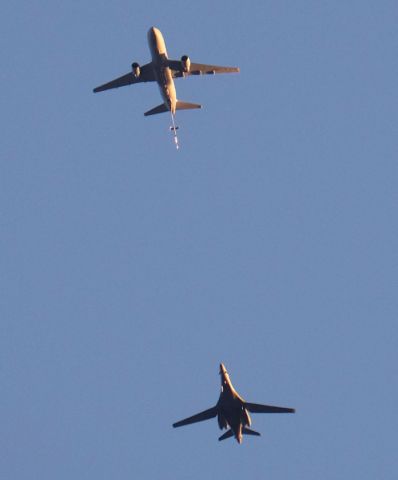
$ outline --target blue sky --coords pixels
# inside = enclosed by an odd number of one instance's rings
[[[0,420],[0,477],[7,479],[189,479],[251,476],[272,479],[397,479],[398,470],[396,457],[398,228],[397,213],[397,87],[398,8],[396,2],[306,2],[253,1],[246,8],[241,1],[155,2],[140,5],[129,2],[3,2],[1,9],[2,54],[1,95],[1,251]],[[143,112],[161,103],[157,86],[145,84],[93,95],[92,88],[128,71],[133,60],[143,64],[150,60],[145,34],[152,24],[162,30],[170,58],[188,54],[192,61],[240,66],[241,74],[179,80],[176,84],[179,99],[203,104],[203,110],[178,113],[181,150],[174,149],[167,115],[145,118]],[[171,423],[215,404],[219,393],[218,363],[225,362],[235,386],[247,400],[296,407],[296,415],[253,415],[253,426],[263,437],[219,443],[216,421],[173,430]]]

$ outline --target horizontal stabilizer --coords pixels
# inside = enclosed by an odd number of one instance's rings
[[[163,103],[162,104],[144,113],[145,116],[147,116],[162,113],[169,111],[168,107]]]
[[[242,432],[244,434],[249,435],[260,436],[262,435],[258,432],[253,430],[246,427],[243,427]]]
[[[199,109],[203,107],[199,104],[192,103],[180,101],[177,101],[176,108],[176,110],[180,110],[195,109]]]
[[[174,428],[194,423],[206,420],[213,418],[217,415],[218,411],[217,407],[213,407],[209,409],[204,411],[185,419],[175,423],[173,425]]]
[[[279,407],[275,406],[258,404],[245,402],[245,407],[252,413],[295,413],[295,409],[291,408]]]
[[[221,441],[231,437],[235,434],[233,432],[231,429],[229,430],[221,436],[220,436],[218,440]]]

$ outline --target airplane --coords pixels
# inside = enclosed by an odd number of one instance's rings
[[[294,413],[296,409],[251,403],[247,402],[237,393],[232,384],[228,373],[224,365],[220,363],[221,387],[221,391],[219,399],[216,405],[211,408],[173,424],[174,428],[218,417],[218,424],[220,429],[230,429],[218,438],[221,441],[234,436],[240,445],[242,442],[243,434],[249,435],[260,436],[260,433],[249,428],[251,425],[251,419],[249,413]]]
[[[177,110],[197,109],[202,107],[200,104],[191,103],[178,100],[174,83],[174,78],[186,77],[192,75],[206,75],[211,74],[239,72],[239,68],[193,63],[187,55],[183,55],[180,60],[170,60],[168,56],[163,36],[159,29],[155,27],[151,27],[148,32],[147,37],[152,59],[151,62],[141,66],[136,62],[132,63],[132,71],[98,87],[94,88],[94,93],[138,83],[157,81],[163,101],[163,103],[144,113],[145,116],[171,111],[172,127],[170,128],[174,133],[176,145],[178,149],[178,141],[176,133],[175,114]]]

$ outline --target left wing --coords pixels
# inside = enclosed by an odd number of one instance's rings
[[[168,63],[171,70],[172,70],[173,78],[178,78],[191,75],[202,75],[211,74],[209,75],[224,73],[237,73],[240,71],[239,67],[230,67],[222,66],[210,65],[195,63],[190,63],[190,67],[188,71],[184,71],[184,69],[181,61],[177,60],[169,60]]]
[[[245,402],[245,407],[252,413],[295,413],[295,409],[291,408],[280,407],[267,405],[258,404]]]
[[[118,78],[100,86],[93,89],[94,93],[129,85],[143,82],[156,81],[151,62],[139,68],[140,69],[140,73],[138,77],[135,76],[132,71]]]
[[[206,420],[213,418],[217,415],[218,411],[217,407],[213,407],[209,409],[204,411],[185,419],[175,423],[173,425],[174,428],[194,423]]]

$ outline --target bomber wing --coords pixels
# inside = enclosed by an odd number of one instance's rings
[[[138,77],[135,76],[132,71],[113,80],[100,86],[96,87],[93,91],[95,93],[107,90],[138,83],[154,81],[156,80],[151,63],[148,63],[140,68],[140,73]]]
[[[217,407],[216,406],[211,408],[192,416],[180,421],[173,424],[174,428],[194,423],[207,420],[213,418],[217,415],[218,411]]]
[[[253,403],[245,402],[245,407],[252,413],[295,413],[295,409],[268,405],[257,404]]]
[[[178,78],[187,76],[192,75],[210,75],[224,73],[237,73],[240,71],[239,67],[232,67],[211,65],[195,63],[190,63],[189,71],[185,72],[183,68],[182,62],[179,60],[169,60],[168,62],[169,66],[173,72],[173,78]]]

